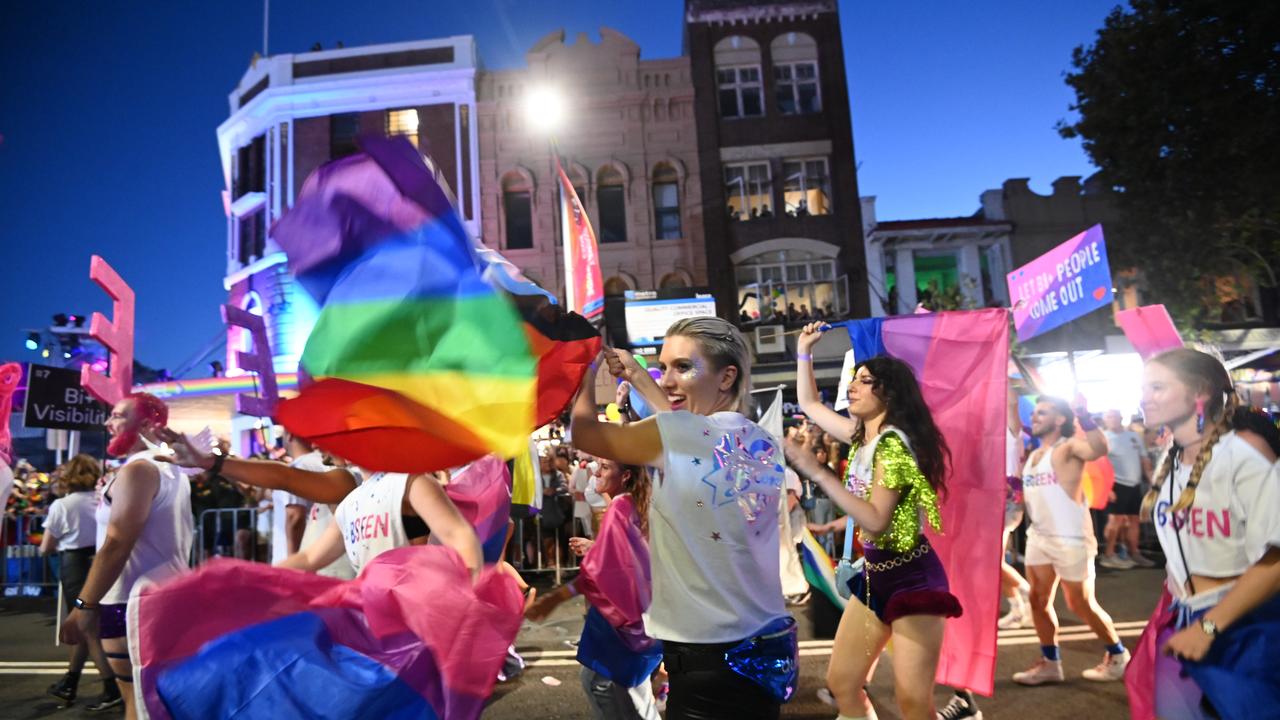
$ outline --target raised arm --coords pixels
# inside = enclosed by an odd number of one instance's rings
[[[655,417],[624,425],[602,422],[598,418],[594,397],[595,365],[584,376],[583,381],[573,406],[571,430],[573,446],[580,451],[599,457],[607,458],[624,464],[643,465],[653,464],[661,455],[662,447],[661,438]]]
[[[632,354],[624,350],[613,348],[606,348],[603,355],[607,364],[610,374],[629,383],[655,412],[670,410],[670,402],[666,394],[645,369],[641,367]]]
[[[805,326],[797,340],[797,378],[796,383],[798,404],[805,415],[822,429],[843,442],[848,444],[857,428],[857,420],[841,415],[822,403],[814,375],[811,352],[828,326],[822,322],[814,322]]]
[[[332,504],[340,503],[357,485],[349,470],[336,468],[325,472],[302,470],[273,461],[226,457],[218,474],[230,480],[262,488],[283,490],[311,501]],[[208,470],[213,467],[217,458],[213,455],[201,453],[193,447],[185,436],[168,429],[158,431],[159,436],[171,449],[172,455],[155,459],[181,466]]]
[[[432,535],[440,544],[456,551],[475,578],[483,567],[483,554],[479,539],[474,529],[459,512],[437,480],[428,475],[414,475],[409,478],[405,493],[406,500],[412,509],[429,527]]]
[[[1073,409],[1078,424],[1083,433],[1078,433],[1069,440],[1068,444],[1071,454],[1082,461],[1088,462],[1106,455],[1109,450],[1107,439],[1100,428],[1096,425],[1082,401]]]

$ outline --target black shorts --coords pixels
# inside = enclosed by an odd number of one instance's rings
[[[1141,486],[1128,486],[1117,483],[1112,487],[1116,499],[1107,506],[1107,513],[1114,515],[1135,516],[1139,515],[1143,497]]]
[[[72,609],[74,601],[80,594],[90,569],[95,553],[94,546],[89,547],[60,551],[59,556],[60,579],[62,586],[64,603],[68,611]]]

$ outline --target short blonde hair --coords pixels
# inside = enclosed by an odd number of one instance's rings
[[[718,371],[730,366],[736,367],[738,371],[733,390],[736,411],[749,417],[752,385],[750,374],[750,354],[744,337],[734,325],[720,317],[696,317],[682,319],[671,325],[666,332],[667,337],[678,336],[691,338],[697,342],[700,350]]]

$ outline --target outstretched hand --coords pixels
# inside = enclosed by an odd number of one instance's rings
[[[207,469],[212,466],[214,455],[200,452],[185,435],[167,428],[161,428],[156,431],[157,436],[169,447],[171,454],[167,456],[157,456],[155,460],[174,464],[183,467]]]
[[[796,352],[800,354],[808,354],[812,348],[821,338],[823,333],[831,327],[823,321],[819,321],[806,324],[797,339]]]

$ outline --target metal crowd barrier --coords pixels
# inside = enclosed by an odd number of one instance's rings
[[[260,534],[257,530],[259,515],[265,513],[269,518],[271,511],[253,507],[217,508],[203,511],[197,519],[191,561],[193,567],[203,563],[212,557],[231,557],[259,562],[269,562],[271,550],[271,531]]]
[[[540,517],[536,517],[531,520],[516,521],[508,552],[509,562],[522,573],[536,573],[553,572],[555,576],[554,580],[557,585],[562,582],[562,574],[567,571],[576,572],[579,568],[579,558],[567,548],[568,537],[584,536],[576,531],[575,519],[571,518],[565,524],[550,532],[555,540],[551,557],[547,556],[543,541],[544,533]],[[526,523],[533,523],[534,562],[531,567],[526,560],[524,530]]]
[[[47,514],[37,514],[5,515],[0,522],[0,544],[3,544],[4,561],[0,568],[0,586],[4,597],[23,596],[37,596],[55,593],[58,584],[56,555],[48,558],[39,553],[39,543],[29,542],[34,534],[42,534]]]

